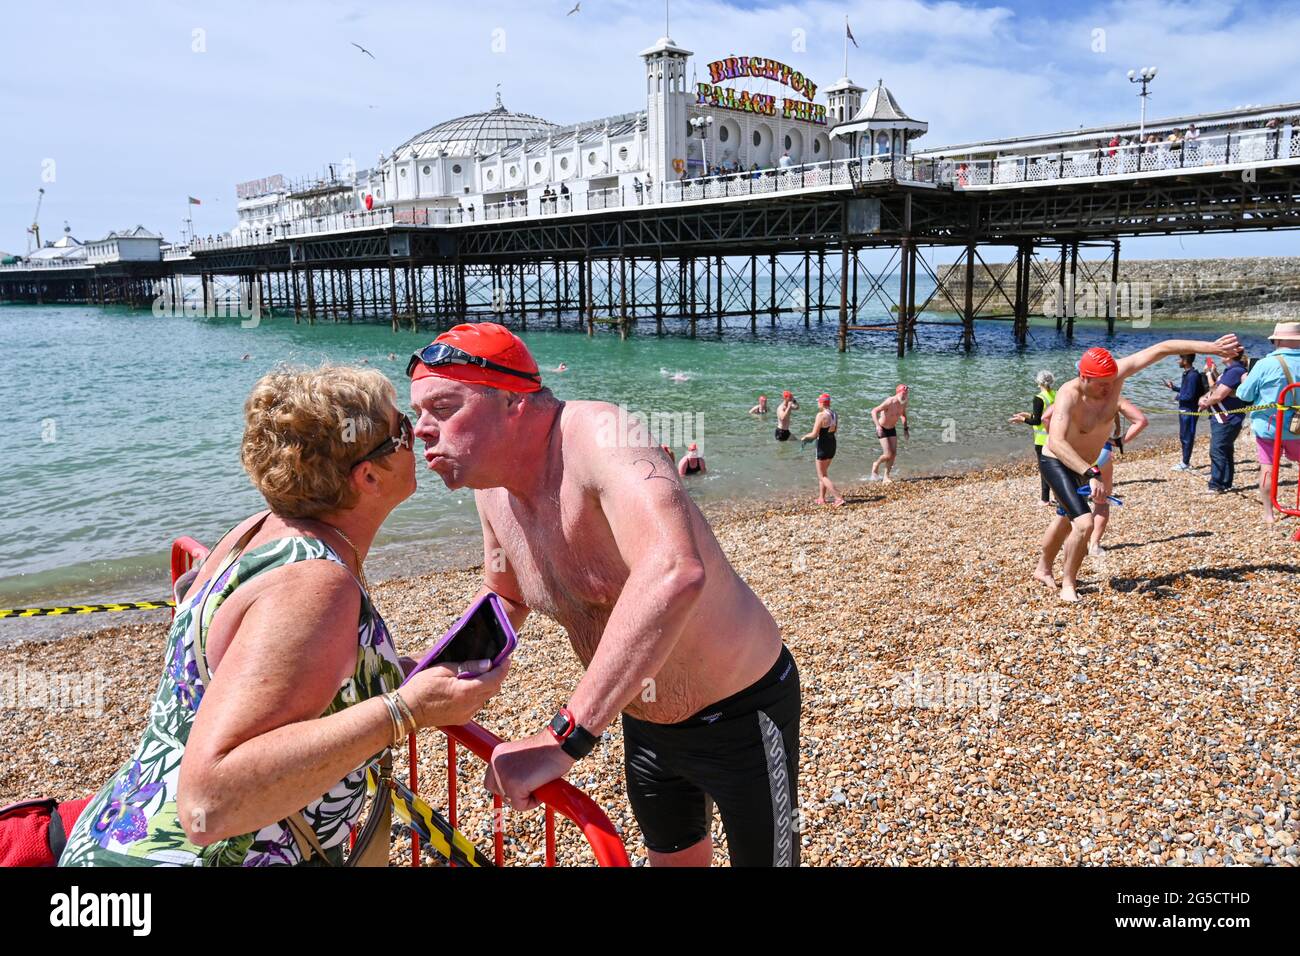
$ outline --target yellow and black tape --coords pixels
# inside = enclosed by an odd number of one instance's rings
[[[1208,416],[1220,414],[1244,414],[1264,410],[1285,410],[1300,411],[1300,405],[1281,405],[1274,403],[1268,403],[1232,409],[1209,409],[1196,411],[1176,410],[1155,410],[1141,409],[1146,415],[1171,415]]]
[[[153,601],[120,602],[103,604],[85,604],[60,607],[0,609],[0,618],[50,616],[136,610],[157,610],[175,607],[175,602],[167,599]]]

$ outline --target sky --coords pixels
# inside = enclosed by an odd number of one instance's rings
[[[571,16],[575,0],[442,0],[149,2],[61,2],[6,4],[0,36],[0,251],[23,253],[39,187],[46,189],[40,216],[43,238],[57,238],[66,220],[82,241],[137,224],[176,238],[192,195],[194,228],[199,235],[226,231],[235,223],[235,183],[276,173],[305,178],[351,156],[360,168],[436,122],[492,107],[498,83],[506,107],[564,124],[645,108],[639,53],[664,33],[663,0],[584,0]],[[671,2],[671,37],[696,54],[692,64],[703,75],[707,61],[733,54],[771,57],[788,63],[824,87],[843,75],[845,15],[859,46],[849,48],[849,76],[865,87],[882,78],[906,111],[930,124],[922,147],[1136,120],[1139,102],[1127,70],[1157,65],[1147,116],[1156,118],[1239,106],[1300,101],[1295,32],[1300,1],[1160,0],[1066,3],[897,0],[762,2],[752,0]],[[1300,234],[1273,234],[1125,240],[1126,257],[1300,254]]]

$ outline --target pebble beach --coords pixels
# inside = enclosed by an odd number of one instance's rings
[[[1031,462],[955,476],[909,477],[904,442],[898,483],[843,484],[845,507],[816,507],[811,464],[807,493],[707,509],[718,538],[737,570],[772,611],[799,665],[804,696],[799,787],[802,863],[817,866],[1008,865],[1299,865],[1300,861],[1300,650],[1300,543],[1291,540],[1294,518],[1266,528],[1259,517],[1253,441],[1244,436],[1237,448],[1237,488],[1222,497],[1205,494],[1206,440],[1202,434],[1191,472],[1173,473],[1176,441],[1136,449],[1117,460],[1115,493],[1126,501],[1113,515],[1101,556],[1084,559],[1079,604],[1068,606],[1030,576],[1051,510],[1038,501],[1039,478]],[[160,674],[167,621],[160,619],[85,633],[70,621],[67,637],[0,647],[0,674],[93,674],[102,689],[102,709],[50,709],[36,699],[0,711],[0,804],[40,796],[70,799],[91,794],[130,753]],[[534,614],[525,625],[510,677],[478,721],[506,738],[536,732],[564,701],[582,674],[562,630]],[[414,655],[457,618],[481,580],[474,568],[378,583],[373,594],[403,653]],[[568,778],[597,800],[622,835],[634,865],[645,858],[624,789],[618,724]],[[482,763],[460,753],[459,826],[485,853],[491,849],[491,805],[481,788]],[[506,813],[507,863],[541,863],[542,814]],[[443,735],[421,732],[420,792],[436,809],[447,807]],[[590,853],[573,825],[556,824],[560,863],[590,863]],[[410,863],[405,835],[393,840],[392,864]],[[727,862],[725,838],[715,817],[715,865]],[[1295,498],[1296,468],[1284,470],[1283,501]]]

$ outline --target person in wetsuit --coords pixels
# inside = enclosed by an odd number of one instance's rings
[[[682,458],[678,466],[679,474],[682,477],[708,472],[703,457],[698,453],[698,444],[693,442],[689,445],[687,454]]]
[[[1039,389],[1033,401],[1033,409],[1031,413],[1018,413],[1009,419],[1009,423],[1031,425],[1033,429],[1035,457],[1040,461],[1047,442],[1047,426],[1044,416],[1055,400],[1056,393],[1054,389],[1055,381],[1053,373],[1047,370],[1040,370],[1034,378]],[[1051,504],[1051,491],[1046,478],[1040,474],[1040,491],[1041,501],[1045,504]]]
[[[826,496],[828,491],[835,507],[843,506],[844,502],[828,475],[829,466],[837,451],[836,433],[838,428],[838,414],[830,409],[831,397],[824,392],[818,399],[819,409],[810,432],[801,438],[803,445],[812,440],[816,442],[816,465],[819,493],[816,503],[827,504]]]

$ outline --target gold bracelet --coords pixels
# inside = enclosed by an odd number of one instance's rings
[[[396,706],[388,695],[383,695],[382,699],[386,708],[390,723],[390,731],[392,735],[391,742],[391,746],[396,747],[401,743],[403,736],[401,723],[402,719],[401,715]]]
[[[419,726],[409,706],[400,695],[399,690],[395,690],[390,693],[393,698],[404,718],[404,725],[407,729],[406,731],[408,735],[415,732]]]

